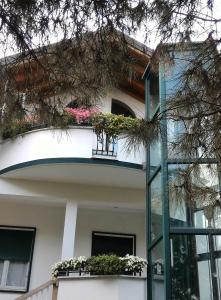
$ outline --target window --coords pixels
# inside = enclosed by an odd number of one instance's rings
[[[135,235],[125,234],[112,233],[98,232],[92,232],[92,256],[96,255],[109,254],[115,254],[119,256],[124,256],[127,255],[125,254],[136,255],[136,237]]]
[[[71,100],[66,106],[68,108],[73,108],[73,109],[85,107],[86,108],[90,108],[94,107],[93,104],[87,101],[83,101],[79,99],[73,99],[75,100]]]
[[[159,96],[159,77],[157,75],[153,75],[153,73],[150,82],[149,99],[149,118],[151,119],[153,117],[157,110],[158,110],[160,101]]]
[[[0,290],[13,291],[20,291],[26,292],[28,289],[30,273],[34,242],[35,234],[35,228],[23,228],[0,226]]]
[[[111,112],[112,114],[119,115],[124,115],[126,117],[130,117],[135,118],[135,115],[133,111],[125,104],[117,100],[112,99],[114,100],[112,100]]]
[[[79,108],[79,105],[76,100],[72,100],[71,103],[70,101],[66,107],[69,108]]]

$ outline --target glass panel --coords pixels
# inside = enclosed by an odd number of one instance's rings
[[[17,287],[22,288],[26,288],[28,271],[28,263],[18,262],[10,262],[8,272],[6,285],[9,286]]]
[[[152,259],[152,269],[151,267],[152,273],[152,300],[161,300],[165,299],[164,296],[164,268],[163,249],[163,243],[161,240],[153,249],[151,253]]]
[[[171,271],[172,279],[172,299],[175,300],[179,299],[188,300],[196,299],[205,300],[213,300],[213,294],[211,272],[210,251],[209,244],[207,236],[183,235],[171,235]]]
[[[209,253],[208,236],[206,235],[197,235],[195,236],[196,240],[196,253],[199,254],[205,253]]]
[[[183,122],[181,121],[174,121],[170,119],[170,120],[167,121],[167,132],[168,152],[168,158],[171,159],[176,158],[174,159],[184,158],[184,154],[182,152],[181,154],[181,149],[179,148],[180,142],[183,136],[183,134],[185,131],[185,126]]]
[[[214,242],[214,246],[215,244],[214,249],[216,251],[221,251],[221,236],[219,235],[215,235],[213,236]],[[221,256],[221,253],[220,254]]]
[[[159,172],[153,180],[150,185],[150,191],[151,211],[151,235],[153,241],[158,235],[160,235],[162,232],[162,204],[161,185],[161,173]]]
[[[214,260],[216,261],[216,266],[217,272],[216,274],[218,282],[218,292],[221,298],[221,258],[218,258]],[[220,298],[218,299],[220,300]]]
[[[4,227],[0,227],[0,237],[1,243],[0,252],[0,256],[2,260],[27,261],[29,261],[33,243],[34,235],[34,231],[32,230],[17,229]]]
[[[217,294],[220,295],[220,296],[219,300],[221,299],[221,237],[221,236],[216,235],[218,236],[213,236],[214,246],[214,255],[216,259],[215,260],[215,271],[214,278],[218,279],[217,280]]]
[[[210,153],[210,158],[217,157],[211,145],[209,137],[206,142],[206,146],[207,152],[202,145],[202,142],[198,140],[194,134],[196,131],[195,127],[196,125],[193,120],[173,120],[168,117],[167,126],[167,132],[168,154],[168,159],[199,158],[208,158],[208,153]]]
[[[1,286],[2,275],[3,273],[4,261],[0,261],[0,284]]]
[[[150,92],[149,109],[149,118],[152,118],[156,111],[159,105],[159,77],[157,76],[152,76],[150,80]]]
[[[211,269],[210,261],[208,260],[204,261],[202,261],[198,262],[199,286],[200,298],[198,299],[203,300],[215,299],[213,297],[213,292],[210,275]]]
[[[160,138],[158,138],[150,147],[150,175],[153,174],[156,169],[161,163],[161,147]]]
[[[215,228],[220,228],[221,222],[221,211],[220,207],[216,205],[219,195],[217,164],[212,164],[208,165],[204,164],[193,165],[189,164],[178,164],[176,165],[169,165],[168,169],[169,183],[170,213],[170,225],[174,227],[182,227]]]

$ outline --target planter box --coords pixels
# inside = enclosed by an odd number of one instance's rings
[[[146,278],[142,277],[136,277],[120,275],[120,276],[107,276],[93,276],[71,277],[62,277],[58,278],[58,296],[57,300],[73,300],[77,299],[86,300],[137,300],[146,300]]]

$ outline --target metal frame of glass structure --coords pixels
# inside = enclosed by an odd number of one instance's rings
[[[172,279],[174,267],[171,266],[174,253],[171,254],[171,245],[171,240],[179,244],[179,239],[186,242],[186,246],[194,244],[194,257],[197,268],[201,262],[208,262],[208,274],[212,289],[211,295],[211,300],[221,300],[221,280],[216,279],[217,275],[218,261],[221,257],[221,243],[217,246],[216,238],[221,234],[221,227],[205,228],[198,226],[187,225],[183,223],[182,226],[176,225],[171,225],[169,190],[169,176],[168,171],[172,167],[186,166],[197,161],[198,164],[206,165],[211,164],[217,165],[217,161],[213,159],[200,159],[168,158],[168,152],[167,129],[168,124],[165,117],[161,122],[160,155],[159,163],[153,170],[151,167],[151,148],[147,152],[147,169],[146,178],[147,190],[146,199],[147,221],[147,249],[148,269],[147,300],[179,300],[173,294]],[[151,106],[151,82],[154,76],[147,67],[145,74],[146,106],[147,119],[151,120],[156,114],[160,112],[164,115],[166,99],[165,74],[164,66],[159,64],[159,103]],[[161,230],[157,227],[157,234],[153,237],[152,224],[155,216],[153,213],[155,207],[158,211],[158,221],[161,226]],[[201,245],[208,247],[206,253],[198,253],[196,249],[198,240],[196,240],[202,238],[205,242]],[[203,298],[195,294],[196,298],[190,292],[190,295],[185,294],[181,299],[203,299],[210,300],[208,295]],[[188,273],[192,269],[188,269],[186,273],[183,277],[184,282],[188,277],[191,285],[191,279],[196,286],[197,284]],[[156,290],[155,283],[156,277],[160,283]],[[220,185],[220,173],[217,168],[217,177]],[[153,265],[153,257],[157,258],[157,265]],[[154,191],[158,183],[159,192]],[[198,276],[199,281],[199,274],[195,273],[194,276]],[[159,209],[161,209],[161,217]],[[197,209],[193,212],[197,213]],[[186,258],[189,258],[187,253]],[[221,262],[220,267],[221,272]]]

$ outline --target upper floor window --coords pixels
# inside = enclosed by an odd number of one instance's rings
[[[9,291],[17,291],[26,292],[28,289],[32,256],[34,243],[35,232],[35,228],[5,227],[1,226],[0,229],[0,290]]]
[[[117,100],[113,99],[112,101],[111,112],[112,114],[119,115],[124,115],[126,117],[130,117],[135,118],[135,114],[134,113],[130,108],[130,107],[123,103]]]
[[[88,108],[92,108],[94,107],[93,103],[88,102],[86,101],[82,101],[74,99],[75,100],[71,100],[66,106],[68,108],[83,108],[81,107]]]
[[[153,75],[153,73],[150,79],[149,96],[149,118],[152,118],[158,109],[159,107],[160,102],[159,101],[159,79],[158,75]]]
[[[104,255],[114,254],[120,256],[124,256],[128,254],[131,255],[136,255],[136,235],[132,234],[106,233],[108,232],[98,232],[94,231],[93,233],[92,231],[92,256],[101,255],[106,254]]]
[[[72,100],[72,101],[68,103],[66,107],[69,108],[79,108],[79,105],[76,100]]]

